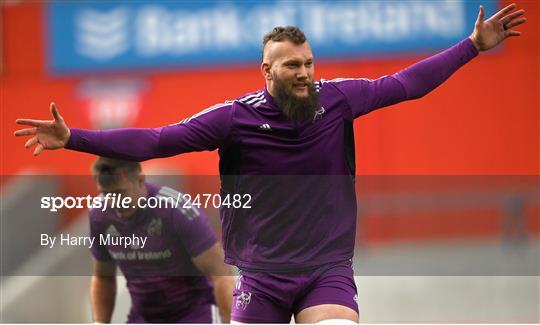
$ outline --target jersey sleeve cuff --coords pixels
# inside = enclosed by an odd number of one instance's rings
[[[75,150],[79,147],[82,139],[80,135],[80,129],[74,128],[70,128],[70,136],[65,146],[65,149]]]

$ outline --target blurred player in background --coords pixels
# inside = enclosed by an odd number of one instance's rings
[[[179,207],[162,204],[162,208],[144,208],[134,204],[127,208],[91,209],[90,214],[90,233],[95,240],[91,250],[93,256],[94,272],[91,282],[91,301],[94,321],[107,323],[111,321],[116,295],[116,266],[118,265],[126,278],[132,304],[127,321],[133,323],[219,323],[219,313],[215,305],[217,301],[223,322],[229,322],[234,282],[230,267],[223,263],[223,252],[204,214],[195,208],[182,209],[182,201]],[[170,188],[147,183],[138,162],[131,162],[100,157],[93,166],[93,170],[99,190],[105,195],[109,193],[131,198],[134,203],[140,198],[155,197],[165,203],[168,197],[177,200],[178,192]],[[140,243],[127,247],[109,242],[100,244],[100,238],[113,237],[129,237],[134,235],[146,238],[143,245]]]
[[[213,106],[174,125],[153,129],[127,129],[95,131],[68,128],[55,106],[51,103],[52,121],[18,120],[19,124],[28,125],[32,127],[16,131],[15,135],[32,135],[25,145],[28,149],[36,144],[35,156],[45,149],[64,148],[135,161],[175,155],[187,152],[219,149],[222,194],[251,193],[254,203],[252,209],[222,207],[221,216],[226,262],[240,267],[241,277],[236,286],[232,321],[253,323],[287,323],[293,314],[297,323],[312,322],[336,318],[355,322],[359,319],[355,285],[351,265],[354,249],[356,218],[355,173],[353,123],[354,119],[379,108],[422,97],[437,87],[481,51],[489,50],[510,37],[521,34],[512,28],[525,22],[523,10],[514,11],[514,4],[501,10],[489,19],[484,21],[484,7],[480,9],[473,33],[455,46],[392,75],[373,80],[355,79],[314,80],[314,60],[310,46],[303,33],[296,27],[277,27],[263,38],[263,60],[260,69],[265,81],[265,88],[234,100]],[[298,181],[270,179],[253,175],[307,175]],[[333,175],[332,184],[320,186],[308,175]]]

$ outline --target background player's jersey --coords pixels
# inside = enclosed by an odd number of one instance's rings
[[[67,148],[115,158],[139,161],[159,157],[165,157],[187,152],[219,149],[223,194],[248,194],[252,196],[252,209],[222,207],[221,212],[224,247],[227,262],[249,270],[292,271],[350,259],[353,255],[356,223],[356,214],[354,144],[352,123],[355,118],[378,108],[421,97],[438,86],[462,66],[477,55],[478,51],[471,40],[467,38],[454,46],[395,74],[374,80],[364,79],[339,79],[315,82],[320,98],[320,105],[313,119],[300,123],[292,123],[285,118],[266,89],[249,94],[236,100],[213,106],[174,125],[155,129],[130,129],[95,131],[72,129]],[[138,138],[138,146],[125,146],[133,138]]]
[[[150,322],[174,322],[193,307],[214,302],[213,289],[207,278],[198,271],[191,259],[217,243],[215,236],[202,212],[194,210],[184,211],[174,208],[157,208],[153,209],[140,209],[131,217],[123,219],[117,216],[113,209],[102,211],[95,209],[90,211],[90,233],[96,239],[91,251],[93,256],[100,261],[115,261],[125,275],[132,302],[129,318],[144,319]],[[110,237],[133,235],[147,237],[144,247],[134,245],[126,248],[122,245],[116,246],[99,239]],[[173,196],[176,198],[177,192],[169,188],[147,184],[148,196],[161,197]]]

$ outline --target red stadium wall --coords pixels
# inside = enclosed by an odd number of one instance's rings
[[[373,113],[356,121],[357,170],[361,174],[539,174],[539,48],[539,3],[535,1],[520,1],[519,6],[526,9],[529,22],[520,28],[524,36],[509,41],[496,53],[484,54],[464,67],[441,87],[422,99],[402,104]],[[43,3],[30,3],[3,6],[3,31],[4,67],[1,78],[2,86],[2,153],[1,160],[2,175],[15,174],[24,169],[41,169],[56,173],[88,173],[88,167],[93,158],[88,155],[64,151],[52,153],[48,152],[36,159],[23,147],[24,141],[10,135],[17,128],[13,121],[18,117],[34,117],[49,118],[48,107],[50,101],[56,102],[71,127],[90,127],[88,119],[78,106],[78,101],[74,96],[77,77],[51,79],[46,73],[43,23],[44,17]],[[147,77],[149,87],[143,99],[143,107],[135,126],[140,127],[154,127],[172,123],[215,103],[230,99],[263,86],[257,65],[179,72],[153,73]],[[387,58],[324,62],[317,63],[317,77],[376,77],[394,72],[430,54],[426,53],[404,58]],[[181,166],[184,172],[195,174],[217,174],[216,153],[198,153],[166,160],[168,164]]]
[[[527,13],[528,23],[519,28],[523,36],[509,41],[498,51],[482,55],[465,66],[447,82],[425,98],[378,111],[359,119],[355,124],[358,173],[364,175],[538,175],[540,170],[539,138],[540,54],[539,1],[516,1]],[[16,127],[14,120],[19,117],[49,119],[48,104],[54,100],[70,127],[90,128],[91,124],[75,93],[78,82],[85,76],[51,78],[46,71],[43,3],[30,2],[2,6],[3,50],[3,69],[1,73],[1,148],[0,167],[3,180],[12,175],[31,170],[39,173],[62,174],[89,174],[89,167],[94,158],[90,155],[66,151],[46,152],[37,158],[23,148],[25,140],[11,136]],[[209,106],[262,87],[263,81],[255,63],[246,66],[211,68],[188,71],[152,72],[143,77],[149,86],[142,98],[142,108],[134,127],[156,127],[176,122]],[[317,78],[352,77],[374,78],[395,72],[431,54],[420,53],[412,56],[317,62]],[[217,154],[205,152],[189,154],[147,163],[165,165],[185,174],[218,174]],[[366,235],[380,238],[420,237],[413,223],[404,222],[398,230],[391,232],[401,221],[387,218],[374,218],[364,221]],[[468,217],[446,224],[442,215],[442,223],[429,225],[430,217],[418,215],[418,219],[432,236],[452,235]],[[499,231],[492,217],[483,218],[481,212],[471,230],[474,235]],[[536,208],[531,224],[537,232],[540,227]]]

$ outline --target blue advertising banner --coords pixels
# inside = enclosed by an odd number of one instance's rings
[[[53,2],[47,5],[47,40],[49,45],[48,64],[52,73],[75,73],[79,72],[136,69],[176,68],[260,61],[262,37],[276,25],[297,25],[305,32],[317,58],[337,58],[387,54],[401,54],[441,49],[452,45],[470,34],[477,16],[480,3],[485,6],[488,17],[498,9],[498,0],[386,1],[260,1],[218,1],[206,0],[197,2],[173,1],[153,1]]]

